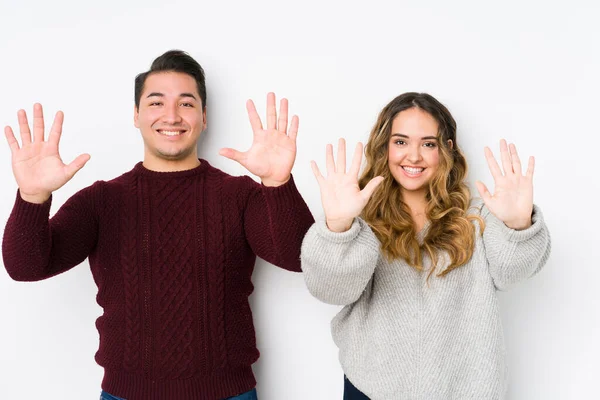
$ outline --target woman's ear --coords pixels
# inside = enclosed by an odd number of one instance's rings
[[[452,149],[453,149],[453,141],[450,139],[448,139],[447,142],[449,148]]]

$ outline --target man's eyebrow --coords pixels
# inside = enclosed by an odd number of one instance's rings
[[[190,97],[194,99],[195,100],[197,100],[195,95],[191,93],[182,93],[181,92],[180,97]]]
[[[196,96],[192,93],[189,93],[185,92],[186,93],[182,93],[178,96],[181,98],[192,98],[195,100],[197,100]],[[158,92],[152,92],[146,96],[148,97],[146,98],[155,97],[164,97],[166,96],[162,93]]]

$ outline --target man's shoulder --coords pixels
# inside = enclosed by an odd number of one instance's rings
[[[83,193],[81,194],[100,195],[103,197],[108,193],[122,190],[126,188],[131,188],[135,183],[135,175],[133,170],[131,170],[111,179],[105,180],[97,180],[92,184],[79,191]]]
[[[260,185],[250,177],[245,175],[238,176],[232,175],[216,167],[209,164],[209,167],[207,171],[208,178],[212,181],[216,181],[220,182],[223,187],[227,189],[231,188],[234,189],[251,189]]]

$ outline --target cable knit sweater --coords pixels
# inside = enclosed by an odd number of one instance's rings
[[[97,302],[105,311],[96,323],[100,336],[100,345],[95,360],[106,369],[101,388],[112,394],[130,400],[153,400],[220,399],[251,390],[256,383],[250,366],[259,358],[248,297],[253,289],[251,278],[256,255],[278,266],[296,272],[300,271],[299,255],[302,238],[314,220],[292,180],[277,188],[261,186],[248,177],[232,177],[201,160],[201,165],[191,170],[175,172],[152,172],[138,163],[133,170],[111,181],[100,181],[74,195],[49,220],[50,200],[40,205],[24,202],[18,194],[3,237],[3,256],[6,269],[14,280],[35,281],[59,274],[79,264],[88,257],[94,279],[98,287]]]
[[[539,209],[534,206],[533,225],[526,230],[516,231],[507,227],[479,203],[474,206],[487,223],[482,237],[477,222],[475,251],[469,262],[443,277],[431,276],[427,283],[428,272],[419,272],[402,260],[388,261],[380,251],[380,243],[368,225],[361,219],[356,219],[348,231],[339,234],[329,231],[324,222],[313,224],[302,244],[301,260],[307,286],[313,295],[326,303],[346,305],[332,321],[332,332],[343,370],[354,385],[373,400],[498,400],[505,396],[507,386],[504,344],[496,290],[504,290],[516,283],[533,275],[543,267],[550,253],[550,237]],[[435,272],[441,271],[449,265],[448,257],[442,254]],[[419,235],[420,241],[426,233],[427,227]]]

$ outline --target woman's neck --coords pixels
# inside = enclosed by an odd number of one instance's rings
[[[426,223],[427,222],[426,211],[427,202],[426,197],[426,190],[420,191],[403,191],[402,196],[405,203],[409,207],[413,221],[415,225],[417,233],[421,231]]]

